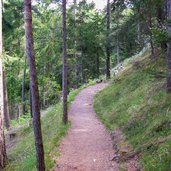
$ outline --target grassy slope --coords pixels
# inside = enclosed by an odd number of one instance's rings
[[[68,130],[69,125],[65,126],[63,126],[62,121],[62,104],[60,103],[56,105],[49,108],[45,111],[43,112],[44,114],[42,118],[42,125],[43,135],[45,154],[46,170],[47,170],[53,167],[55,163],[53,159],[53,157],[57,156],[59,155],[58,146],[62,137],[67,133],[67,128]],[[26,126],[18,131],[17,134],[17,141],[16,145],[11,148],[7,149],[9,162],[7,166],[4,170],[7,171],[29,171],[36,170],[35,165],[36,167],[35,148],[33,136],[33,128]],[[73,101],[75,97],[84,87],[82,87],[76,91],[72,91],[69,96],[69,105]]]
[[[139,58],[140,62],[138,62],[139,67],[137,68],[133,67],[133,63],[128,65],[126,69],[121,73],[117,82],[112,84],[101,92],[96,95],[94,101],[94,106],[97,113],[105,124],[111,131],[118,127],[122,129],[126,136],[128,140],[136,150],[142,150],[141,162],[143,166],[146,171],[171,171],[171,96],[166,94],[165,89],[165,60],[162,54],[156,62],[155,62],[150,59],[148,54],[147,56]]]

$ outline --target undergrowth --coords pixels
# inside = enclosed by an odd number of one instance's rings
[[[120,128],[122,130],[130,144],[134,147],[135,151],[141,151],[141,157],[140,161],[145,171],[171,171],[171,102],[171,96],[166,93],[165,86],[165,60],[164,55],[159,54],[158,59],[154,60],[150,55],[132,61],[118,77],[112,84],[102,91],[98,93],[95,97],[94,102],[94,107],[96,112],[107,127],[112,131],[116,128]]]
[[[34,171],[36,170],[36,166],[35,147],[34,140],[33,127],[28,126],[28,123],[29,117],[25,118],[21,117],[19,122],[13,121],[13,123],[14,129],[17,134],[13,141],[9,140],[9,137],[7,137],[6,142],[7,148],[8,162],[7,167],[3,170],[6,171]],[[61,102],[57,104],[48,108],[46,111],[42,111],[42,116],[41,121],[42,119],[43,144],[44,142],[45,158],[46,170],[48,170],[54,166],[56,161],[52,159],[60,156],[58,147],[60,143],[61,138],[65,136],[69,127],[69,124],[65,126],[65,125],[62,124],[62,104]],[[77,94],[84,88],[90,85],[92,85],[96,83],[92,81],[87,84],[83,86],[76,90],[72,90],[69,95],[68,100],[69,107],[71,103],[74,99]]]

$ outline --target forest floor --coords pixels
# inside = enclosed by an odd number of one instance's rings
[[[111,138],[110,134],[105,128],[98,118],[97,118],[93,108],[93,96],[99,91],[106,87],[108,85],[105,83],[102,83],[89,87],[81,91],[81,92],[75,99],[71,106],[69,114],[69,118],[71,122],[71,127],[69,130],[68,134],[61,143],[60,148],[61,156],[57,160],[57,166],[52,170],[61,171],[117,171],[121,169],[119,165],[116,161],[112,161],[113,156],[115,156],[116,152],[113,148],[113,142]],[[130,161],[126,163],[127,168],[124,169],[127,171],[136,171],[137,169],[133,166],[132,166]]]

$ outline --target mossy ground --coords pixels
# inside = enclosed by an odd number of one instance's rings
[[[140,161],[142,165],[146,171],[171,171],[171,95],[166,94],[165,83],[166,67],[165,62],[165,58],[163,54],[158,54],[158,58],[155,60],[149,55],[144,56],[131,62],[130,64],[126,66],[125,70],[120,73],[116,81],[95,96],[94,103],[94,107],[96,112],[102,120],[107,127],[111,130],[113,130],[118,127],[122,129],[123,133],[125,134],[128,141],[133,146],[135,150],[139,151],[140,149],[142,155]]]

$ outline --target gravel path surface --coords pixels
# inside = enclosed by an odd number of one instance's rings
[[[87,88],[82,91],[75,99],[71,106],[69,114],[69,119],[71,122],[71,127],[67,136],[63,140],[60,147],[61,155],[58,161],[58,165],[55,171],[118,171],[118,163],[111,161],[112,156],[114,155],[114,151],[112,147],[112,141],[110,135],[107,131],[103,125],[96,116],[96,115],[93,109],[93,95],[104,88],[108,84],[102,83]]]

